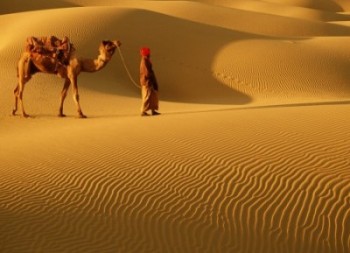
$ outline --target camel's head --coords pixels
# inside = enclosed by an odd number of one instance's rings
[[[100,46],[100,51],[102,51],[108,55],[111,56],[114,54],[116,48],[120,46],[121,46],[121,42],[118,40],[112,41],[106,40],[102,41],[102,42]]]

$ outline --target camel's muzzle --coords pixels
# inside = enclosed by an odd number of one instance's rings
[[[121,46],[121,42],[119,40],[116,40],[112,42],[117,46],[115,47],[120,47]]]

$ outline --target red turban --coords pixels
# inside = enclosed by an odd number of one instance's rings
[[[148,47],[144,47],[140,49],[140,52],[141,56],[149,56],[150,54],[150,49]]]

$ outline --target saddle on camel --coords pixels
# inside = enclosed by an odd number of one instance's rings
[[[54,36],[40,37],[40,38],[32,36],[27,38],[25,48],[26,51],[30,54],[30,58],[35,62],[39,62],[47,66],[51,66],[50,72],[56,72],[60,65],[66,66],[69,64],[69,60],[71,55],[75,50],[74,46],[70,42],[68,37],[64,36],[62,40]]]

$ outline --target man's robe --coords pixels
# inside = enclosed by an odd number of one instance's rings
[[[148,57],[142,57],[140,65],[140,79],[142,98],[142,103],[141,112],[145,112],[149,110],[158,110],[159,105],[158,98],[158,84],[156,79],[155,74],[152,68],[152,64]]]

